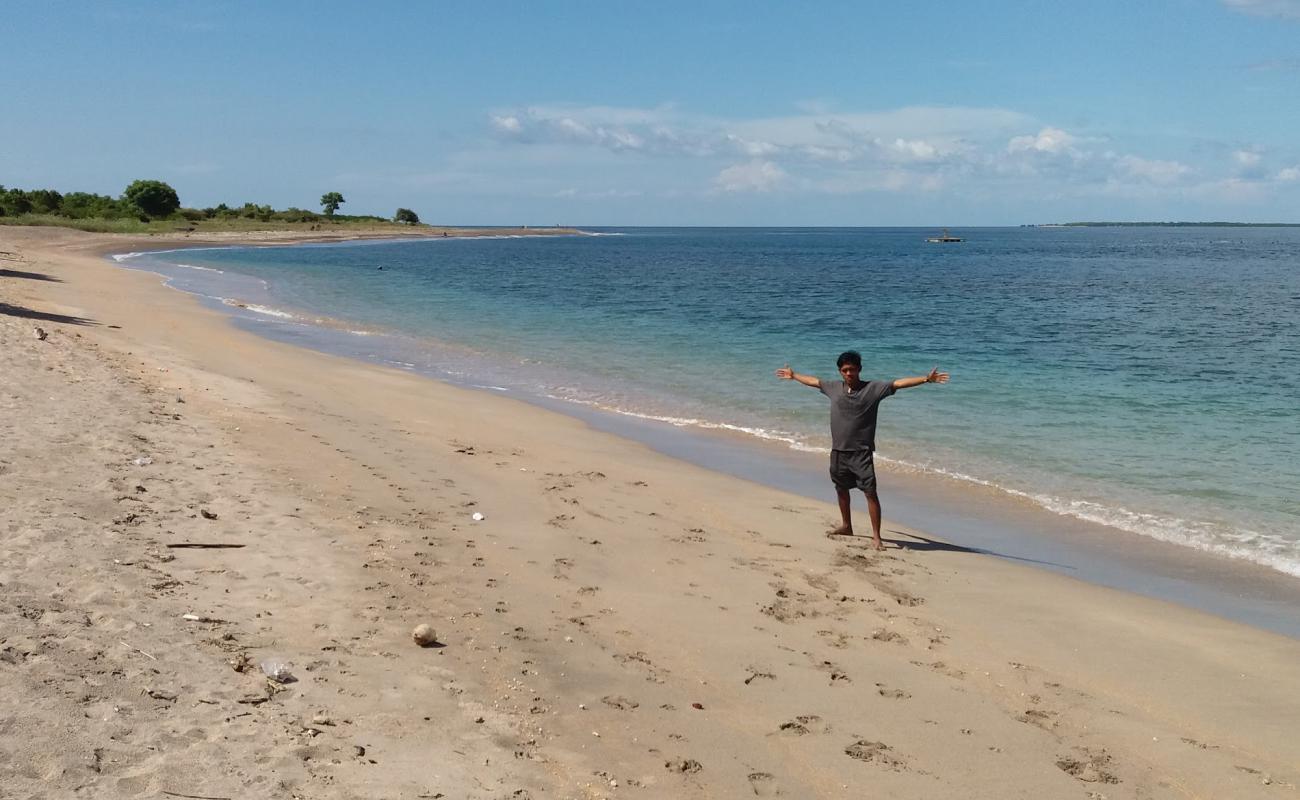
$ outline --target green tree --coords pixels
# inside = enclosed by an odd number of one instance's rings
[[[261,205],[248,202],[243,205],[238,214],[241,217],[265,222],[270,220],[274,210],[269,204]]]
[[[27,192],[14,188],[0,194],[0,208],[4,209],[5,213],[10,216],[17,216],[32,212],[32,204]]]
[[[341,193],[337,192],[328,192],[321,196],[320,203],[326,216],[332,217],[338,209],[340,205],[346,202]]]
[[[176,191],[169,185],[159,180],[137,180],[127,187],[123,194],[123,198],[147,216],[153,218],[161,218],[169,216],[179,209],[180,201]]]
[[[398,208],[394,216],[394,222],[404,223],[412,225],[419,224],[419,217],[414,211],[404,208]]]
[[[123,208],[124,204],[108,196],[82,192],[73,192],[63,195],[60,213],[64,216],[74,219],[91,218],[103,218],[107,219],[118,218],[129,214],[129,210]]]
[[[27,193],[32,205],[32,213],[41,214],[53,214],[59,212],[63,201],[63,195],[57,191],[48,189],[39,189]]]

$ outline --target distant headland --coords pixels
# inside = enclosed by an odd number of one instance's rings
[[[321,212],[294,207],[278,210],[269,205],[250,202],[232,206],[224,203],[204,208],[183,207],[175,189],[162,180],[135,180],[118,197],[78,191],[66,193],[51,189],[0,188],[0,225],[63,227],[98,233],[168,235],[176,233],[223,236],[273,232],[290,234],[301,239],[329,239],[392,236],[456,237],[463,236],[578,234],[580,230],[558,226],[477,227],[441,226],[422,223],[416,211],[398,207],[391,218],[368,214],[348,215],[337,213],[340,206],[347,202],[341,193],[333,190],[320,196]]]
[[[1199,222],[1175,221],[1145,221],[1129,222],[1107,221],[1080,221],[1076,222],[1035,224],[1024,224],[1019,227],[1053,228],[1058,227],[1240,227],[1255,228],[1300,227],[1300,223],[1268,222],[1235,222],[1221,221]]]

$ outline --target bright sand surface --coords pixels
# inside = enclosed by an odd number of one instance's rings
[[[836,519],[835,507],[685,464],[560,415],[513,400],[259,339],[148,274],[113,267],[101,255],[173,243],[42,229],[0,229],[0,712],[0,796],[15,797],[587,798],[891,797],[896,798],[1271,798],[1296,796],[1300,766],[1300,641],[988,556],[932,546],[886,518],[886,553],[822,535]],[[270,684],[258,664],[271,658],[288,662],[296,683]],[[410,631],[428,622],[442,647],[416,647]],[[235,544],[237,548],[172,548],[181,543]]]

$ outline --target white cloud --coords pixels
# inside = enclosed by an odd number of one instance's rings
[[[581,191],[572,187],[553,193],[553,198],[562,199],[578,198],[583,199],[623,199],[634,198],[643,196],[642,192],[634,190],[626,190],[612,189],[593,191]]]
[[[1248,180],[1265,180],[1268,175],[1268,167],[1264,162],[1263,155],[1255,149],[1239,149],[1231,153],[1231,161],[1235,168],[1235,176]]]
[[[1258,181],[1248,180],[1237,178],[1228,178],[1220,180],[1210,181],[1197,185],[1191,192],[1191,196],[1217,203],[1257,203],[1266,199],[1267,191],[1264,184]]]
[[[748,139],[727,132],[722,139],[744,156],[756,157],[771,156],[782,150],[780,146],[770,142]]]
[[[885,192],[916,195],[960,186],[993,193],[998,185],[1043,197],[1120,196],[1155,200],[1212,196],[1216,190],[1232,201],[1253,196],[1258,188],[1300,180],[1300,165],[1279,172],[1262,150],[1250,145],[1227,150],[1226,159],[1198,164],[1167,157],[1131,155],[1110,138],[1071,131],[1005,109],[909,107],[871,113],[805,113],[758,119],[734,119],[687,113],[668,105],[649,108],[537,106],[499,111],[487,119],[497,141],[519,145],[508,157],[535,170],[562,164],[569,168],[599,169],[604,181],[617,171],[624,190],[563,189],[572,178],[546,186],[544,197],[590,199],[669,195],[698,196],[702,183],[708,194],[765,193],[779,191],[830,194]],[[496,164],[504,153],[499,146],[482,150]],[[671,166],[650,166],[629,155]]]
[[[615,152],[663,155],[701,155],[717,149],[716,144],[693,132],[670,124],[673,114],[667,109],[626,109],[603,107],[554,108],[538,106],[519,112],[489,115],[491,130],[500,138],[530,144],[554,143],[598,147]]]
[[[892,168],[880,171],[839,171],[827,177],[811,182],[809,188],[829,194],[858,194],[864,192],[905,192],[912,191],[933,192],[942,189],[945,185],[944,175],[937,173],[920,173],[912,170]]]
[[[682,114],[671,107],[648,109],[603,107],[536,107],[490,115],[490,129],[500,139],[535,145],[547,143],[597,147],[615,152],[667,156],[721,157],[738,156],[748,159],[774,159],[838,163],[876,161],[897,163],[933,162],[971,152],[970,139],[1023,126],[1028,118],[1018,113],[997,109],[910,107],[883,112],[826,115],[821,113],[751,120],[732,120]]]
[[[522,132],[522,124],[518,117],[512,115],[508,116],[492,115],[490,118],[491,125],[498,131],[507,134],[518,134]]]
[[[875,138],[981,138],[1025,127],[1033,121],[1027,114],[995,108],[911,106],[885,111],[803,115],[758,119],[732,123],[732,130],[754,138],[797,144],[825,144],[846,139],[850,141]]]
[[[1017,136],[1011,139],[1007,146],[1007,152],[1013,154],[1027,152],[1033,152],[1055,154],[1072,152],[1076,138],[1059,128],[1045,127],[1036,135]]]
[[[714,179],[714,187],[723,192],[731,193],[750,192],[767,192],[777,187],[787,179],[787,173],[771,161],[756,160],[749,162],[733,165],[722,170]]]
[[[1224,5],[1233,10],[1257,16],[1289,18],[1300,20],[1300,0],[1223,0]]]
[[[1158,160],[1150,160],[1128,155],[1117,159],[1117,166],[1122,174],[1127,177],[1156,184],[1166,185],[1171,184],[1192,173],[1191,168],[1176,161]]]
[[[905,160],[918,161],[932,161],[940,157],[940,148],[933,143],[922,140],[909,140],[897,138],[888,146],[892,151]]]

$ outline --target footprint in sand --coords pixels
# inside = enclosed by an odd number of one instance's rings
[[[619,710],[628,711],[633,710],[639,707],[639,702],[620,695],[616,696],[606,696],[601,698],[601,702],[608,706]]]
[[[818,715],[798,715],[794,720],[783,723],[778,727],[778,732],[784,735],[803,736],[811,733],[824,734],[830,731],[829,725]]]
[[[828,646],[837,649],[846,649],[850,644],[853,638],[846,634],[829,630],[820,630],[816,633],[825,639]]]
[[[1039,727],[1049,731],[1054,730],[1057,724],[1054,719],[1057,715],[1056,712],[1035,708],[1030,708],[1017,717],[1019,721]]]
[[[772,797],[781,795],[782,793],[773,775],[765,772],[753,772],[748,775],[748,780],[755,795],[762,797]]]
[[[1108,768],[1113,758],[1103,749],[1078,748],[1078,755],[1059,758],[1055,764],[1063,771],[1082,782],[1095,783],[1118,784],[1119,780]]]
[[[746,685],[752,684],[755,680],[760,679],[775,680],[776,676],[774,673],[751,666],[747,668],[750,674],[742,681]]]
[[[846,755],[853,759],[879,765],[895,771],[906,771],[906,763],[902,758],[894,754],[891,748],[882,742],[859,739],[844,749]]]
[[[908,662],[915,666],[925,667],[952,678],[960,680],[966,678],[966,673],[963,671],[954,667],[948,667],[943,661],[938,661],[931,663],[913,660]]]
[[[890,642],[905,645],[909,642],[905,636],[897,632],[882,628],[874,631],[870,638],[875,641]]]
[[[925,603],[924,598],[913,595],[890,582],[884,578],[877,565],[876,560],[860,553],[856,553],[846,550],[842,550],[837,553],[835,562],[836,566],[847,566],[851,567],[864,576],[875,588],[888,596],[901,606],[914,607]]]
[[[818,663],[811,653],[803,653],[814,660],[816,668],[829,674],[830,681],[830,685],[845,684],[852,683],[851,679],[843,669],[833,662],[828,660],[821,660]]]

